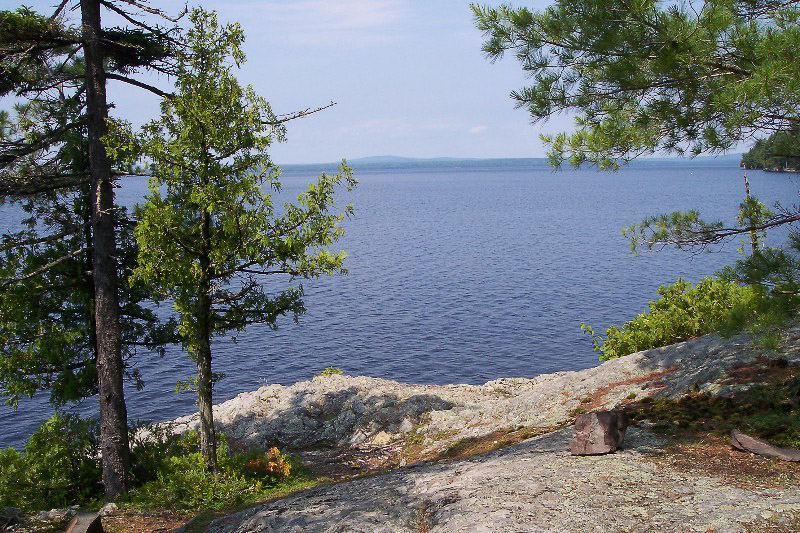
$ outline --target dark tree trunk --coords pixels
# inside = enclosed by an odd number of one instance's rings
[[[127,429],[127,415],[123,389],[123,365],[121,355],[117,277],[113,190],[111,180],[111,165],[101,140],[107,131],[106,121],[108,114],[105,73],[103,64],[104,56],[100,39],[100,0],[81,0],[81,6],[86,75],[87,119],[91,181],[94,280],[97,347],[97,369],[100,405],[101,447],[105,493],[110,499],[126,492],[129,466],[129,447]]]
[[[81,186],[81,207],[82,221],[84,225],[84,240],[87,251],[85,257],[84,269],[83,274],[85,286],[86,294],[89,295],[87,305],[88,314],[87,319],[89,325],[90,335],[90,343],[93,353],[93,361],[96,370],[97,366],[97,341],[95,308],[94,304],[95,300],[95,292],[93,272],[94,272],[92,228],[91,225],[93,215],[92,210],[93,205],[90,185],[88,184]]]
[[[198,298],[196,353],[197,361],[197,376],[198,408],[200,419],[200,446],[207,468],[213,472],[217,472],[216,443],[212,404],[213,383],[212,376],[212,358],[210,342],[211,334],[211,300],[210,296],[211,276],[211,262],[208,254],[210,247],[210,214],[205,210],[202,214],[202,241],[200,261],[202,276]]]

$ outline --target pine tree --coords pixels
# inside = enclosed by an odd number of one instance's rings
[[[550,148],[548,156],[553,166],[593,164],[602,169],[613,169],[637,157],[658,152],[685,155],[725,152],[737,143],[768,132],[777,132],[790,150],[794,150],[796,134],[800,128],[797,44],[800,40],[800,2],[763,0],[712,0],[684,3],[663,3],[656,0],[558,0],[540,12],[508,6],[486,7],[471,4],[477,26],[487,36],[482,49],[492,61],[500,58],[511,51],[532,81],[529,85],[510,94],[520,107],[527,109],[534,124],[562,112],[575,113],[575,131],[541,136]],[[750,234],[754,253],[725,274],[747,283],[761,283],[779,293],[795,294],[800,286],[800,262],[794,255],[800,241],[796,234],[788,250],[760,249],[756,244],[764,230],[800,220],[798,207],[768,209],[746,192],[737,223],[705,222],[696,210],[655,216],[624,230],[634,248],[673,245],[680,247],[704,247],[744,234]]]
[[[51,17],[42,16],[27,8],[0,12],[0,97],[12,93],[21,98],[38,99],[53,91],[68,98],[83,95],[82,111],[74,120],[43,128],[31,137],[6,139],[0,145],[0,195],[5,197],[56,191],[87,185],[91,212],[92,288],[97,380],[99,392],[103,479],[107,496],[114,497],[126,491],[129,463],[127,416],[123,390],[124,365],[121,339],[117,236],[116,231],[119,214],[114,205],[113,182],[116,176],[102,140],[107,131],[109,105],[106,98],[106,80],[114,79],[165,95],[163,91],[129,77],[131,73],[143,68],[169,73],[173,71],[174,28],[165,29],[142,21],[141,12],[166,17],[160,10],[149,7],[144,0],[62,0]],[[88,162],[87,168],[65,173],[49,155],[65,142],[65,135],[84,128]],[[101,24],[101,6],[123,17],[131,25],[121,28],[104,28]],[[65,15],[78,6],[81,14],[80,27],[70,26]],[[42,273],[70,259],[63,256],[42,266]],[[75,57],[80,57],[80,70],[76,71]]]

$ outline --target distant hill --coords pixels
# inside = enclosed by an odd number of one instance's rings
[[[413,168],[441,169],[452,168],[470,169],[487,168],[549,168],[547,158],[456,158],[452,157],[420,158],[386,155],[350,159],[346,160],[354,170],[367,170]],[[663,157],[642,158],[631,163],[633,167],[649,167],[655,165],[673,164],[680,165],[718,165],[738,167],[742,154],[737,153],[717,156],[700,156],[695,158]],[[290,164],[282,165],[285,170],[306,171],[335,171],[338,167],[339,162],[300,164]]]

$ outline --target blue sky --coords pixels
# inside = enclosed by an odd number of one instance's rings
[[[247,37],[245,48],[248,60],[238,75],[241,82],[250,84],[269,100],[277,113],[319,106],[335,101],[337,106],[288,124],[288,141],[270,149],[274,160],[280,163],[309,163],[378,155],[395,155],[415,157],[539,157],[545,153],[537,134],[568,129],[572,121],[560,116],[543,125],[531,126],[526,111],[515,108],[508,92],[523,86],[526,78],[512,56],[492,65],[480,51],[482,36],[473,23],[468,1],[450,0],[219,0],[201,2],[206,9],[216,9],[224,22],[241,22]],[[114,81],[109,86],[109,96],[116,104],[115,114],[139,124],[158,115],[158,98]],[[50,13],[55,0],[25,1],[42,13]],[[171,0],[150,3],[176,13],[184,3]],[[547,1],[530,1],[515,3],[541,9]],[[153,80],[160,87],[169,87],[169,79]]]

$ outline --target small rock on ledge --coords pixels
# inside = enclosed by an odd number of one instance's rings
[[[593,455],[613,453],[622,445],[629,420],[627,414],[622,411],[601,411],[579,415],[575,422],[575,433],[569,444],[569,450],[572,455]]]

